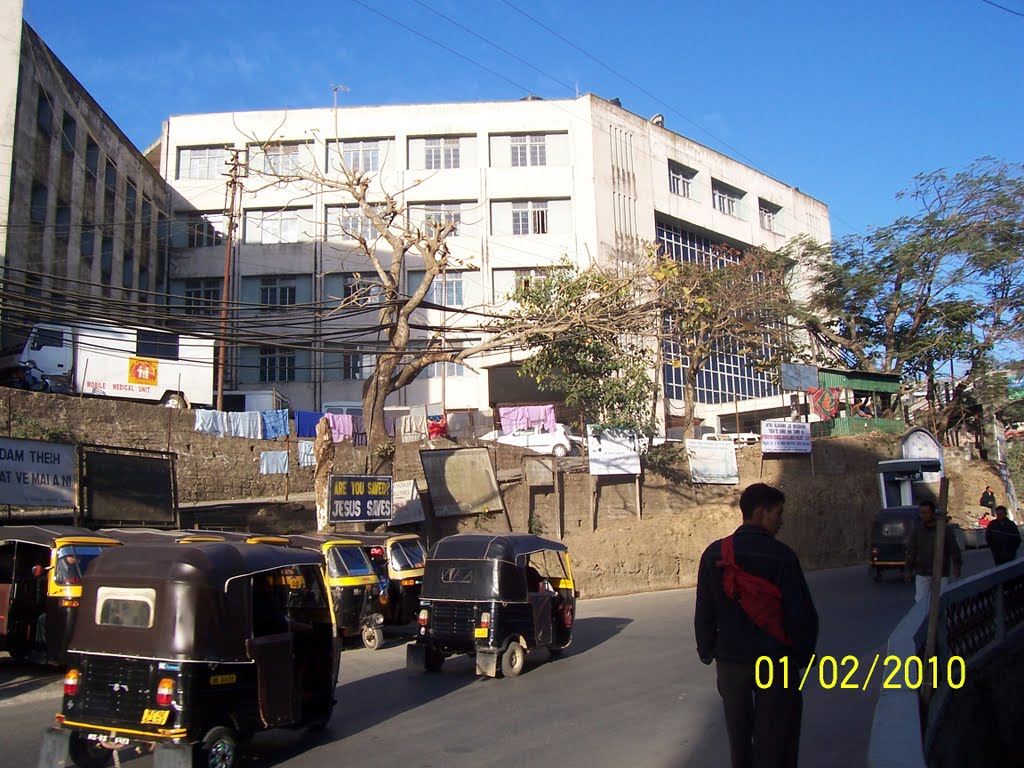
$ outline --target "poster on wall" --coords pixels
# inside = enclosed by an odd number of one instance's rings
[[[811,432],[811,424],[803,422],[761,421],[761,440],[762,454],[789,453],[808,454],[812,453]]]
[[[735,445],[731,442],[723,442],[686,439],[686,450],[689,462],[691,479],[694,483],[707,484],[728,484],[735,485],[739,483],[739,476]]]
[[[639,475],[641,471],[639,437],[636,432],[614,428],[608,428],[595,425],[587,425],[587,437],[590,475]]]
[[[0,504],[29,507],[33,506],[63,508],[75,508],[77,495],[75,478],[77,458],[75,446],[50,442],[18,439],[0,439]]]
[[[372,475],[339,475],[331,474],[329,478],[329,492],[328,511],[330,523],[391,521],[392,516],[392,477]]]

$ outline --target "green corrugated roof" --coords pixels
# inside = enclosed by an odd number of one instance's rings
[[[895,393],[899,391],[900,385],[899,376],[894,374],[875,373],[862,371],[846,371],[820,368],[819,373],[819,386],[826,388],[833,387],[854,389],[882,393]]]

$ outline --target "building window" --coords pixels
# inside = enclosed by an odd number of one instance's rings
[[[546,152],[546,135],[521,135],[511,137],[511,163],[513,167],[540,166],[545,166],[547,157]]]
[[[300,161],[299,157],[300,145],[296,144],[270,144],[262,148],[263,160],[263,172],[267,174],[283,176],[296,174],[300,169]]]
[[[126,180],[125,207],[126,221],[133,221],[135,217],[137,201],[137,189],[133,180],[129,176]]]
[[[718,268],[728,263],[735,262],[736,258],[721,249],[718,243],[668,221],[657,219],[656,224],[656,238],[661,252],[679,261],[697,263],[712,268]]]
[[[130,289],[134,283],[134,248],[130,246],[126,246],[123,254],[122,265],[122,287]]]
[[[214,315],[220,311],[222,281],[214,278],[194,278],[185,280],[184,291],[184,300],[185,314],[192,315]]]
[[[208,213],[190,212],[184,219],[187,235],[187,247],[192,248],[223,245],[224,241],[224,215],[220,213]]]
[[[98,174],[99,158],[100,154],[98,144],[89,136],[86,142],[86,169],[88,173],[92,178],[96,178]]]
[[[380,140],[355,140],[342,142],[342,158],[345,166],[352,172],[357,174],[375,172],[379,171],[380,155]]]
[[[246,216],[246,224],[245,239],[246,243],[264,244],[295,243],[299,241],[299,215],[297,210],[277,210],[275,211],[247,211]]]
[[[112,278],[113,250],[113,238],[109,236],[102,236],[101,243],[101,248],[100,271],[101,281],[104,285],[109,286]]]
[[[759,219],[761,228],[768,231],[774,232],[778,232],[778,225],[777,216],[781,210],[781,207],[773,204],[763,199],[759,199]]]
[[[76,122],[69,114],[65,113],[62,120],[62,129],[61,146],[64,153],[69,155],[73,155],[75,151],[77,132]]]
[[[342,298],[343,302],[360,306],[379,304],[382,294],[382,285],[377,281],[364,278],[358,273],[347,273],[342,276]]]
[[[447,377],[463,377],[467,374],[464,366],[460,364],[448,362],[441,362],[429,365],[423,369],[422,376],[427,379]]]
[[[424,224],[426,228],[430,228],[436,224],[442,224],[449,223],[454,225],[451,235],[454,236],[458,234],[458,228],[461,224],[461,219],[462,207],[460,203],[430,203],[425,206],[424,211]]]
[[[290,382],[295,382],[296,366],[296,354],[294,350],[277,347],[261,346],[259,350],[259,383]]]
[[[95,241],[95,230],[94,225],[83,223],[82,228],[80,242],[80,255],[82,259],[90,260],[93,258]]]
[[[71,219],[71,208],[69,204],[64,201],[57,199],[56,216],[55,237],[59,240],[65,243],[70,239]]]
[[[44,225],[46,223],[47,203],[48,192],[46,185],[34,180],[31,187],[30,216],[31,223]]]
[[[39,90],[37,106],[37,125],[39,130],[42,135],[48,138],[52,135],[54,114],[51,99],[44,89],[40,88]]]
[[[340,372],[342,380],[361,380],[366,377],[364,369],[364,356],[360,354],[353,354],[342,354],[339,363]]]
[[[191,147],[178,149],[178,163],[177,178],[203,180],[218,179],[224,173],[225,155],[225,148],[221,146],[210,146],[208,147]]]
[[[425,157],[425,168],[429,170],[452,169],[460,167],[460,138],[426,138]]]
[[[692,194],[691,183],[697,172],[670,160],[668,164],[669,174],[669,191],[673,194],[688,198],[693,198]]]
[[[545,270],[537,268],[518,268],[514,269],[493,269],[493,279],[495,300],[500,301],[509,300],[515,292],[522,288],[528,287],[532,281],[543,278],[545,274]]]
[[[368,242],[372,241],[378,237],[378,233],[370,218],[362,213],[359,207],[355,206],[328,208],[328,237],[332,239],[353,240],[360,238]]]
[[[712,187],[713,204],[716,209],[725,214],[731,216],[738,217],[740,213],[740,203],[745,193],[720,182],[713,180]]]
[[[546,234],[548,230],[548,205],[546,201],[521,201],[512,203],[512,235]]]
[[[435,304],[442,304],[448,307],[463,307],[463,277],[461,271],[448,271],[434,277],[431,285],[424,297],[424,301]],[[417,270],[408,272],[408,282],[410,295],[425,279],[425,272]]]
[[[290,306],[296,304],[296,286],[294,277],[276,277],[272,276],[260,278],[260,303],[264,311],[270,311],[285,306]]]

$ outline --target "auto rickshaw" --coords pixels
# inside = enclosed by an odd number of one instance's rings
[[[883,509],[876,513],[872,525],[869,569],[875,581],[881,581],[886,570],[898,570],[902,575],[906,566],[906,539],[919,521],[919,508],[915,506],[897,506]]]
[[[426,557],[425,549],[419,536],[414,534],[361,533],[345,534],[346,537],[359,542],[369,556],[380,580],[383,612],[386,625],[409,626],[416,620]]]
[[[321,553],[327,570],[327,584],[331,591],[336,621],[341,637],[359,636],[366,647],[374,651],[382,646],[384,638],[382,627],[384,618],[380,611],[380,591],[379,580],[367,555],[358,541],[329,535],[288,535],[287,539],[295,546]]]
[[[112,763],[112,751],[130,745],[154,747],[156,766],[231,768],[239,763],[239,744],[255,732],[276,727],[325,727],[332,713],[340,650],[329,593],[323,576],[322,555],[300,549],[239,542],[140,544],[109,549],[94,562],[84,581],[80,615],[69,644],[63,702],[56,726],[46,732],[39,765],[49,767],[69,758],[78,768],[98,768]]]
[[[407,669],[439,671],[446,657],[459,653],[475,654],[477,675],[516,677],[524,670],[527,650],[544,647],[555,658],[571,643],[577,596],[565,545],[532,534],[460,534],[444,538],[432,548],[425,567],[416,639],[407,645]]]
[[[124,544],[159,543],[175,543],[188,544],[208,542],[226,541],[228,538],[215,532],[140,528],[104,528],[97,531],[102,535],[115,539]]]
[[[55,525],[51,526],[0,526],[0,650],[6,650],[14,659],[49,664],[63,664],[68,639],[75,621],[82,590],[82,575],[105,548],[117,546],[119,542],[84,529],[70,526]]]

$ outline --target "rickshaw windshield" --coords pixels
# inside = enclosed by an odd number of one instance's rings
[[[393,568],[397,571],[409,570],[423,567],[426,558],[421,542],[413,539],[401,539],[391,544],[391,560]]]
[[[348,576],[363,576],[372,574],[372,567],[367,557],[361,548],[356,545],[350,546],[339,546],[331,547],[328,563],[328,574],[333,578]]]
[[[72,585],[80,585],[82,581],[82,575],[88,568],[95,558],[104,551],[105,547],[90,545],[65,545],[58,549],[54,575],[54,583],[59,586]]]

